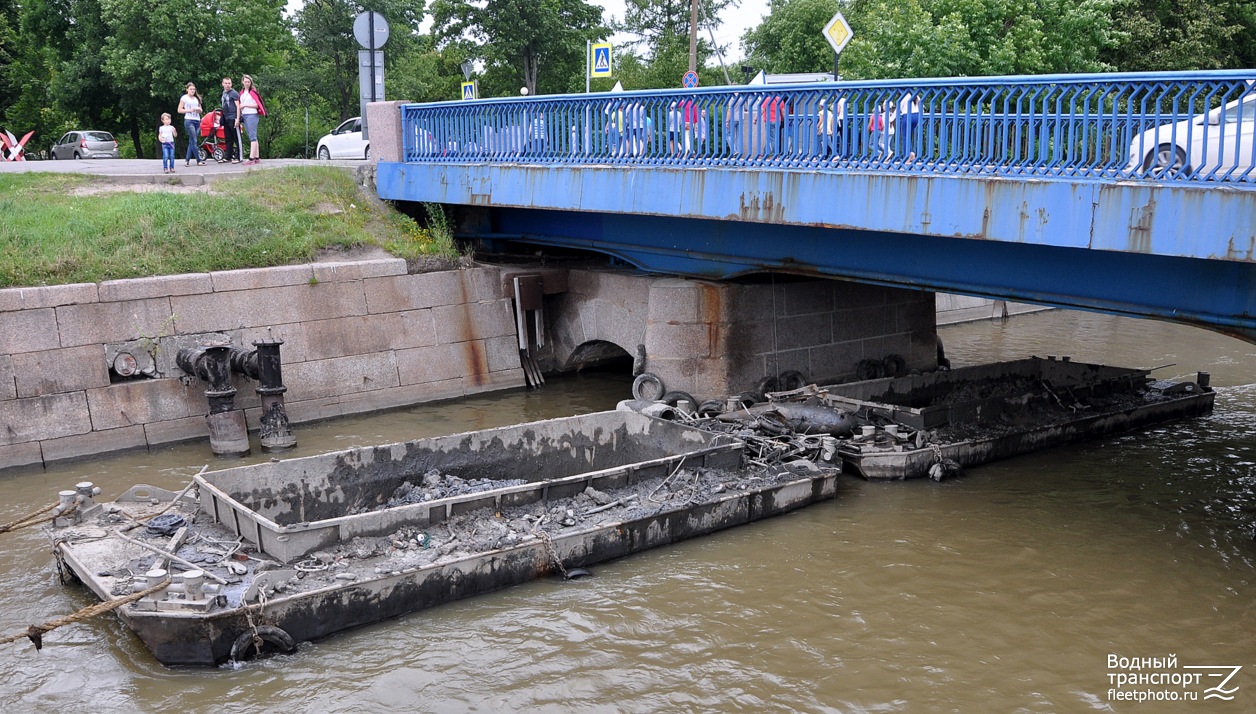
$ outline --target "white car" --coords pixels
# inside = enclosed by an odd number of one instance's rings
[[[318,142],[316,156],[321,160],[338,159],[370,159],[370,147],[369,141],[362,138],[361,117],[354,117],[345,121],[330,133],[322,137]]]
[[[1248,174],[1256,165],[1254,130],[1256,126],[1256,95],[1248,95],[1201,115],[1148,130],[1135,137],[1131,144],[1128,171],[1156,178],[1181,173],[1217,176]]]

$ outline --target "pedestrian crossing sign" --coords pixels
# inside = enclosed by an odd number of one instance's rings
[[[590,67],[590,77],[594,78],[601,77],[612,77],[612,43],[595,43],[591,45],[592,57]]]
[[[462,100],[473,100],[478,99],[478,94],[476,84],[474,81],[470,81],[461,83],[462,95]]]

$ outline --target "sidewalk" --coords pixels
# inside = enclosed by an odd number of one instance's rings
[[[146,184],[204,185],[222,176],[237,176],[252,171],[295,166],[338,166],[352,168],[367,165],[366,161],[345,160],[323,161],[300,159],[265,159],[257,165],[218,163],[211,160],[204,166],[184,166],[182,159],[177,160],[175,174],[163,174],[160,159],[90,159],[86,160],[55,160],[8,162],[0,162],[0,174],[40,172],[55,173],[78,173],[106,177],[117,183]]]

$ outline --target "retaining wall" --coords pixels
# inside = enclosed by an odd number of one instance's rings
[[[385,259],[217,272],[57,286],[0,290],[0,470],[207,436],[205,385],[182,374],[173,363],[178,349],[221,338],[251,349],[253,340],[281,338],[288,413],[293,422],[303,422],[524,385],[510,303],[501,297],[499,270],[491,267],[408,275],[404,259]],[[236,405],[244,408],[250,430],[258,427],[259,401],[251,381],[238,377]],[[121,352],[132,354],[154,377],[122,380],[110,367]]]

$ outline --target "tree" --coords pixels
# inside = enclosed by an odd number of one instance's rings
[[[513,94],[521,85],[534,94],[566,91],[571,76],[583,72],[587,40],[600,40],[609,32],[602,24],[602,10],[582,0],[484,0],[481,6],[465,0],[435,0],[432,5],[433,28],[442,49],[458,48],[469,57],[482,60],[486,67],[482,84],[488,93]]]
[[[386,76],[394,75],[399,58],[412,51],[418,41],[418,28],[423,18],[425,5],[422,0],[379,0],[367,3],[348,0],[307,0],[295,18],[297,40],[304,52],[301,58],[312,82],[309,89],[319,94],[335,109],[341,121],[359,113],[358,90],[358,52],[361,48],[352,35],[353,18],[368,8],[379,13],[389,22],[390,36],[384,49]]]
[[[688,69],[689,38],[691,17],[691,0],[626,0],[624,20],[610,23],[613,32],[631,35],[637,38],[626,43],[618,54],[619,75],[626,86],[634,89],[679,88],[681,78]],[[736,4],[736,0],[700,0],[697,51],[698,66],[703,69],[714,54],[714,48],[704,36],[702,29],[718,27],[718,17],[725,8]]]
[[[741,38],[748,64],[770,73],[813,72],[831,71],[833,64],[833,52],[820,31],[839,8],[837,0],[781,0],[773,4],[771,12],[758,26],[747,31]]]
[[[1250,67],[1256,58],[1253,46],[1253,28],[1256,21],[1256,3],[1249,0],[1122,0],[1117,4],[1114,26],[1120,40],[1103,54],[1108,62],[1123,71],[1156,71]]]
[[[1116,43],[1112,15],[1119,0],[841,0],[840,7],[854,29],[854,37],[842,56],[842,73],[851,78],[882,78],[924,76],[973,76],[1019,74],[1092,72],[1112,69],[1102,58],[1102,53]]]
[[[293,43],[282,18],[283,0],[166,0],[160,4],[147,0],[100,0],[101,18],[109,33],[102,49],[103,67],[112,88],[116,105],[127,119],[137,155],[143,156],[140,130],[158,125],[160,112],[173,112],[186,82],[195,81],[206,97],[213,97],[220,77],[251,73],[262,87],[270,54],[284,50]]]

